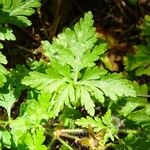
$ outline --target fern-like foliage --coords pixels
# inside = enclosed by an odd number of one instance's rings
[[[105,140],[102,142],[106,143],[110,137],[112,141],[114,141],[114,137],[117,137],[117,132],[118,132],[117,128],[115,124],[113,124],[113,118],[111,114],[111,110],[108,110],[104,116],[102,116],[102,119],[98,117],[91,118],[93,117],[88,116],[85,118],[77,119],[77,121],[75,122],[78,126],[82,126],[84,128],[88,128],[90,125],[94,130],[95,132],[99,132],[103,130],[104,134],[105,132],[104,136],[103,140]]]
[[[149,109],[150,105],[148,101],[147,102],[147,97],[146,97],[148,94],[148,88],[146,84],[139,86],[141,85],[137,85],[139,84],[135,82],[134,85],[135,88],[139,96],[140,97],[134,98],[127,98],[127,101],[125,105],[123,106],[122,107],[120,111],[119,112],[120,115],[124,115],[123,116],[128,118],[128,120],[132,120],[134,123],[139,125],[143,127],[142,128],[146,130],[150,130],[150,111]]]
[[[149,57],[150,53],[148,47],[143,45],[141,45],[137,47],[137,51],[135,55],[131,54],[127,54],[127,58],[125,60],[125,67],[126,65],[125,69],[128,71],[132,71],[135,70],[135,75],[137,76],[146,75],[150,76],[150,66]]]
[[[135,75],[137,76],[146,75],[150,76],[150,63],[149,59],[150,51],[149,52],[150,46],[150,16],[148,15],[147,14],[144,18],[144,20],[142,24],[142,29],[141,36],[145,41],[146,42],[140,45],[136,46],[136,51],[135,55],[131,54],[127,54],[127,57],[125,59],[125,68],[127,71],[131,71],[135,70]]]
[[[0,130],[0,136],[1,140],[0,141],[0,145],[3,144],[3,146],[8,148],[11,149],[23,149],[38,150],[36,149],[42,150],[46,150],[46,146],[42,144],[44,143],[45,138],[44,134],[45,130],[42,125],[44,125],[47,120],[48,120],[49,116],[48,109],[49,105],[49,100],[51,96],[49,93],[44,92],[39,95],[38,99],[32,99],[28,100],[21,105],[20,112],[19,116],[14,120],[11,120],[10,125],[11,129],[10,127],[9,133],[6,129]],[[12,97],[9,97],[9,99],[8,98],[9,94],[8,96],[6,95],[8,100],[11,101],[7,104],[9,105],[12,100]],[[12,141],[13,139],[13,143]]]
[[[40,90],[45,90],[51,93],[52,97],[50,101],[51,108],[51,112],[52,116],[57,116],[59,112],[63,109],[65,104],[69,107],[74,107],[83,106],[92,117],[95,113],[95,102],[103,104],[106,96],[113,100],[117,100],[117,96],[136,96],[135,92],[132,86],[128,80],[122,79],[121,75],[117,74],[110,74],[103,68],[98,68],[94,62],[99,59],[102,55],[107,49],[106,43],[99,43],[96,37],[95,29],[93,26],[92,14],[93,13],[89,12],[85,14],[84,18],[81,18],[79,22],[75,24],[73,29],[66,28],[63,32],[56,37],[51,44],[47,41],[42,42],[45,52],[46,56],[50,59],[51,63],[49,67],[45,71],[45,73],[34,71],[29,73],[29,76],[26,76],[22,81],[22,83],[33,88]]]
[[[40,4],[39,0],[1,0],[0,3],[0,40],[14,40],[16,39],[13,33],[13,30],[8,27],[8,24],[13,24],[20,27],[27,26],[31,25],[31,21],[26,17],[32,15],[34,12],[34,8],[36,8],[40,6]],[[2,44],[0,42],[0,48],[3,48]]]
[[[148,87],[146,84],[140,85],[136,82],[133,82],[134,89],[136,90],[138,97],[132,98],[134,97],[120,99],[116,102],[112,102],[110,109],[113,110],[113,113],[120,118],[122,118],[123,119],[119,119],[118,125],[120,132],[123,128],[123,132],[127,132],[127,136],[122,139],[124,141],[120,144],[116,144],[115,147],[117,149],[134,149],[141,150],[139,149],[147,150],[147,146],[148,148],[150,145],[150,134],[149,136],[150,130],[150,111],[149,109],[150,105],[148,101],[148,96],[149,98],[148,91]]]
[[[27,26],[31,25],[30,19],[29,21],[27,17],[28,16],[29,16],[33,14],[34,13],[34,9],[32,8],[36,8],[40,6],[40,4],[39,0],[1,0],[0,3],[0,11],[1,11],[0,15],[1,21],[0,19],[0,24],[8,23],[17,25],[18,26]]]

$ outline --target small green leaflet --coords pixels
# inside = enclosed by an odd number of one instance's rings
[[[0,40],[16,40],[16,39],[12,32],[13,32],[10,28],[2,27],[0,27]]]
[[[51,116],[52,117],[57,116],[60,111],[64,108],[64,105],[69,106],[70,106],[69,97],[69,87],[67,84],[65,88],[64,87],[62,91],[59,91],[59,92],[56,97],[53,97],[56,99],[52,100],[51,104],[52,102],[52,107],[51,105],[52,108],[50,117]]]
[[[7,111],[8,115],[9,118],[11,115],[11,109],[13,105],[16,101],[16,99],[12,90],[8,89],[10,90],[8,92],[4,91],[5,92],[0,92],[0,106],[4,107]]]
[[[84,106],[88,113],[89,114],[92,116],[94,116],[95,112],[95,108],[94,110],[95,105],[92,99],[91,98],[90,93],[85,89],[87,88],[81,87],[81,105]]]
[[[102,80],[96,83],[94,83],[96,87],[100,88],[105,94],[107,96],[111,98],[109,99],[116,100],[117,100],[117,96],[121,96],[119,97],[123,96],[130,97],[128,96],[135,97],[136,97],[136,93],[134,89],[133,90],[133,86],[127,81],[129,80],[123,79],[115,79],[117,80],[113,79],[113,81],[111,78],[107,80]]]
[[[107,70],[101,68],[95,67],[88,67],[85,71],[83,76],[82,79],[83,80],[96,80],[101,78],[99,77],[104,75],[107,74]]]
[[[7,130],[3,132],[2,137],[2,143],[3,143],[5,147],[10,148],[11,146],[11,135]]]
[[[101,59],[101,55],[104,54],[104,53],[107,49],[107,44],[105,43],[100,43],[100,44],[95,46],[92,50],[91,52],[91,50],[87,50],[85,54],[82,56],[81,61],[81,68],[80,66],[81,69],[87,67],[91,67],[95,66],[95,61],[99,59],[100,57]]]
[[[0,63],[3,64],[7,64],[7,61],[5,56],[0,52]]]

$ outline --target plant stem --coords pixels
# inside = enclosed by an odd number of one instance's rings
[[[7,126],[8,122],[9,121],[4,121],[0,120],[0,126],[4,128]]]
[[[136,96],[141,97],[150,98],[150,95],[145,95],[139,94]]]
[[[76,133],[74,134],[79,133],[87,133],[87,130],[85,129],[61,129],[61,133]]]
[[[75,150],[70,146],[68,145],[65,141],[60,138],[58,138],[59,141],[70,150]]]
[[[54,143],[56,139],[54,137],[50,142],[47,147],[49,150],[52,150],[52,146]]]
[[[75,71],[74,80],[75,85],[76,84],[78,75],[78,71]]]
[[[128,129],[127,130],[123,129],[119,131],[121,131],[127,133],[135,133],[142,132],[140,130],[136,130]]]

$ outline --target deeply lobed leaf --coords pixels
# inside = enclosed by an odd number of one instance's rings
[[[50,101],[51,105],[51,112],[53,117],[57,116],[59,112],[63,109],[66,104],[69,107],[74,107],[83,106],[90,116],[94,116],[95,112],[95,101],[103,104],[105,100],[105,96],[109,97],[113,100],[117,100],[117,96],[134,96],[136,95],[131,84],[127,80],[121,79],[120,75],[109,75],[105,69],[101,67],[99,68],[95,66],[95,61],[106,51],[107,47],[106,43],[98,43],[96,36],[95,29],[93,26],[92,14],[89,12],[85,14],[84,18],[81,18],[79,22],[71,29],[67,28],[62,33],[58,35],[58,37],[53,39],[52,43],[45,41],[42,42],[45,52],[46,56],[50,59],[50,63],[43,73],[37,72],[36,71],[32,72],[22,80],[22,83],[33,88],[40,90],[44,90],[48,91],[53,95]]]
[[[112,120],[112,116],[110,108],[106,113],[105,115],[100,118],[99,117],[95,117],[93,118],[88,116],[85,118],[82,117],[81,119],[77,119],[77,121],[75,123],[79,126],[83,126],[81,127],[87,128],[91,127],[93,128],[95,132],[99,132],[103,130],[104,130],[105,134],[103,139],[101,139],[105,142],[103,143],[106,143],[110,137],[112,141],[114,141],[114,137],[118,136],[117,135],[118,130],[117,130],[116,126],[111,122],[113,122]]]
[[[0,15],[1,21],[0,19],[0,24],[7,23],[14,24],[18,26],[27,26],[31,25],[30,19],[29,21],[26,16],[30,16],[31,15],[35,12],[33,8],[36,8],[40,6],[40,4],[39,0],[1,0],[0,3],[1,8],[0,9],[0,13],[1,11]]]
[[[128,71],[132,71],[135,70],[135,74],[138,76],[145,75],[150,75],[150,70],[149,55],[148,56],[149,52],[149,48],[148,47],[143,45],[139,45],[137,48],[137,51],[135,55],[131,54],[128,54],[126,59],[125,60],[125,64],[126,68],[124,68]]]

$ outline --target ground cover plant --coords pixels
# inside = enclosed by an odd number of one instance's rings
[[[110,65],[108,54],[111,48],[110,37],[105,39],[104,34],[96,32],[93,15],[91,11],[85,12],[75,24],[69,27],[64,28],[58,35],[51,40],[49,38],[40,40],[40,49],[41,51],[40,58],[36,59],[32,57],[27,58],[26,63],[20,64],[18,63],[12,67],[8,66],[10,59],[4,50],[10,40],[17,40],[14,32],[17,27],[21,28],[32,25],[28,17],[35,13],[35,9],[42,7],[39,0],[2,0],[0,3],[0,45],[1,49],[0,56],[0,125],[0,149],[35,150],[57,149],[64,150],[86,149],[95,150],[117,149],[120,150],[132,149],[141,150],[147,150],[150,146],[150,120],[149,86],[148,82],[140,83],[142,77],[150,75],[149,51],[150,19],[150,15],[145,15],[142,22],[139,26],[140,32],[138,36],[142,39],[143,43],[137,44],[133,46],[134,52],[128,52],[123,57],[123,71],[113,71],[111,63]],[[136,5],[137,1],[129,1],[132,5]],[[23,49],[27,49],[23,45]]]

